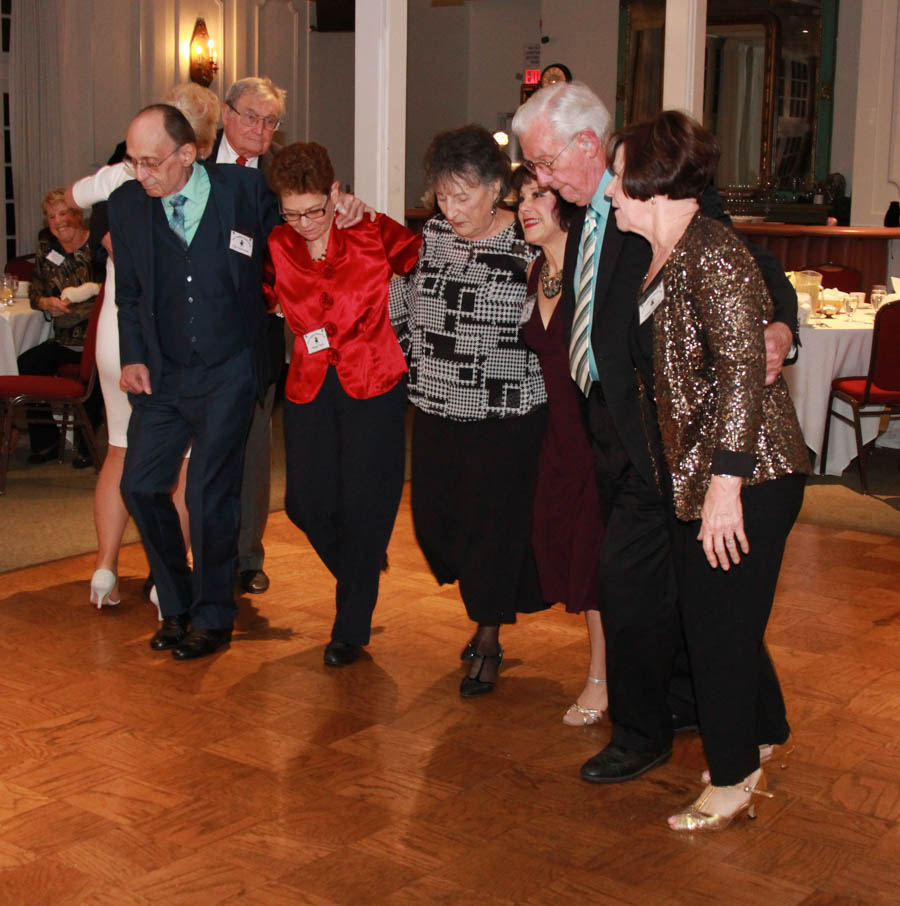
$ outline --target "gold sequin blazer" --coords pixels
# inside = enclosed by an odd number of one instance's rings
[[[697,213],[663,267],[664,299],[654,313],[652,340],[655,396],[665,459],[672,478],[676,516],[683,520],[698,520],[712,473],[742,476],[745,485],[754,485],[792,473],[809,473],[811,464],[784,377],[764,387],[766,360],[764,329],[772,314],[772,303],[761,275],[748,249],[736,234],[721,223]]]

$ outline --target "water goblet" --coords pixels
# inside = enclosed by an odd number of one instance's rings
[[[885,285],[873,285],[870,294],[870,301],[873,309],[877,311],[884,300],[887,294]]]
[[[856,310],[865,302],[865,293],[856,291],[858,292],[851,292],[847,295],[846,306],[849,321],[852,321]]]

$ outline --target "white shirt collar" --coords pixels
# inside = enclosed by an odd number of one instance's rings
[[[239,155],[228,142],[226,134],[223,129],[222,137],[215,162],[222,164],[235,164]],[[248,157],[245,166],[253,168],[258,168],[259,157]]]

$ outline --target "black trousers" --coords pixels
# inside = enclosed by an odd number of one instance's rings
[[[516,613],[536,612],[550,606],[543,600],[531,540],[532,514],[539,453],[546,417],[545,406],[513,418],[457,421],[416,410],[412,446],[412,510],[417,540],[439,584],[457,581],[470,620],[491,626],[516,622]]]
[[[660,752],[672,744],[672,711],[680,710],[688,721],[693,717],[693,696],[682,639],[670,542],[668,512],[657,486],[648,484],[631,463],[620,442],[606,405],[596,387],[588,399],[587,414],[600,494],[608,503],[609,514],[600,554],[603,586],[601,612],[606,640],[608,694],[613,725],[611,743],[632,751]],[[671,702],[676,660],[682,664],[678,682],[674,684],[679,704]]]
[[[19,373],[23,375],[55,375],[62,365],[77,364],[81,362],[81,351],[73,349],[50,340],[28,349],[19,356],[17,361]],[[28,423],[31,453],[41,453],[57,444],[59,439],[58,429],[52,424]],[[85,410],[95,431],[100,424],[102,416],[102,400],[99,379],[85,404]],[[78,431],[78,450],[84,456],[89,452],[86,444]]]
[[[759,767],[759,745],[785,742],[790,733],[779,683],[763,640],[782,560],[785,543],[802,504],[805,481],[804,475],[792,475],[741,490],[744,527],[751,551],[727,571],[709,566],[697,536],[701,522],[672,520],[670,525],[682,620],[694,682],[701,733],[713,784],[728,785],[737,783]]]
[[[369,399],[354,399],[345,393],[333,367],[329,367],[323,387],[311,402],[299,404],[284,400],[284,427],[287,469],[285,506],[288,517],[305,533],[320,558],[336,579],[336,613],[331,639],[357,645],[369,644],[372,615],[377,601],[380,573],[398,509],[404,478],[405,450],[404,418],[406,398],[406,378],[386,393]]]
[[[165,617],[188,613],[195,629],[229,629],[236,613],[234,596],[243,452],[255,400],[255,385],[251,354],[248,349],[215,366],[207,366],[195,357],[187,367],[166,360],[159,387],[154,387],[152,395],[131,395],[133,408],[128,430],[128,443],[121,486],[122,496],[140,531]],[[194,569],[190,571],[178,518],[171,496],[187,446],[191,446],[186,491]]]

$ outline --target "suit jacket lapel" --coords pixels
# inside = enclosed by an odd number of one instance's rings
[[[575,308],[575,272],[586,209],[582,207],[574,215],[568,231],[565,252],[563,270],[564,270],[563,291],[561,303],[563,307],[564,323],[564,328],[567,344],[570,334]]]
[[[226,249],[230,249],[231,243],[231,232],[236,223],[236,202],[234,190],[222,177],[216,166],[207,164],[207,169],[210,179],[210,195],[215,204]],[[228,257],[230,270],[236,291],[239,287],[239,275],[237,255],[229,253]]]
[[[594,305],[595,313],[598,309],[598,302],[607,299],[610,284],[625,236],[617,227],[614,214],[611,208],[604,233],[603,244],[601,250],[595,287]]]

